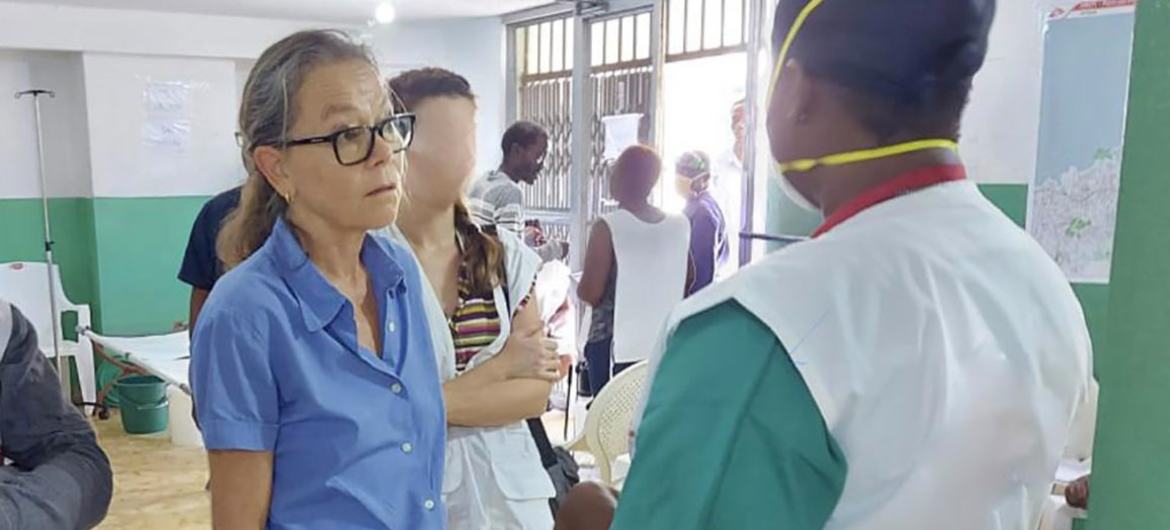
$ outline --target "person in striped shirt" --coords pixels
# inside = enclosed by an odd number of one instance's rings
[[[542,169],[548,149],[548,134],[540,125],[522,120],[508,128],[503,137],[501,144],[503,159],[498,169],[489,172],[474,182],[468,193],[468,204],[474,220],[481,226],[492,225],[523,236],[525,243],[535,250],[544,262],[565,258],[568,254],[568,242],[546,239],[538,226],[525,226],[522,183],[533,185]]]

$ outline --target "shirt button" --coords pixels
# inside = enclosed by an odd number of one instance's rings
[[[394,383],[391,387],[392,392],[395,394],[400,394],[403,390],[401,385],[397,383]]]
[[[408,442],[409,443],[404,443],[401,448],[403,452],[407,454],[411,454],[413,451],[413,446],[412,444]]]
[[[429,511],[433,510],[434,509],[436,505],[434,501],[430,499],[427,499],[424,503],[424,508]]]
[[[396,330],[396,325],[393,321],[388,324],[388,328],[387,328],[389,333],[394,333]]]

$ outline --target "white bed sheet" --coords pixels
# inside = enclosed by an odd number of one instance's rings
[[[190,341],[186,331],[169,334],[139,337],[109,337],[90,332],[86,333],[91,339],[113,353],[125,356],[128,362],[139,366],[148,372],[161,378],[169,383],[177,386],[185,392],[190,393],[188,378]]]

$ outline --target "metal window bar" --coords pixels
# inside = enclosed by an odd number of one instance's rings
[[[706,26],[708,25],[706,4],[706,0],[700,0],[700,8],[699,10],[700,14],[699,33],[700,51],[706,47]]]
[[[571,182],[571,137],[572,77],[563,73],[556,75],[549,74],[521,82],[519,118],[540,124],[549,134],[549,144],[544,169],[534,185],[525,188],[525,206],[529,209],[562,212],[568,212],[571,208],[569,189]]]
[[[648,141],[651,112],[650,103],[654,80],[652,67],[649,61],[636,61],[640,64],[622,65],[610,65],[605,68],[595,68],[590,77],[590,93],[593,100],[593,115],[591,120],[592,144],[589,191],[589,210],[586,214],[586,223],[591,222],[598,217],[614,210],[617,206],[608,200],[609,181],[612,161],[604,158],[605,132],[601,118],[612,115],[638,113],[643,115],[639,133],[639,141]]]
[[[567,216],[571,208],[570,189],[571,184],[572,72],[573,41],[571,37],[572,16],[529,23],[515,30],[524,30],[526,39],[530,39],[536,55],[533,68],[522,69],[518,82],[517,107],[517,119],[535,122],[545,128],[549,136],[549,143],[543,171],[533,186],[524,186],[525,207],[530,217],[540,218],[544,215]],[[561,25],[561,60],[558,66],[552,58],[554,51],[553,40],[555,36],[554,25]],[[542,220],[542,225],[551,224],[546,220]]]
[[[672,33],[669,26],[675,23],[681,23],[684,29],[680,33],[682,42],[677,51],[671,52],[670,45],[664,59],[668,62],[681,61],[747,51],[747,27],[748,21],[747,0],[709,0],[720,2],[718,30],[720,38],[718,46],[708,46],[706,35],[709,25],[715,23],[708,18],[707,0],[667,0],[666,10],[679,9],[680,3],[683,14],[681,19],[667,15],[666,20],[668,38]],[[726,30],[726,19],[729,14],[729,6],[733,2],[739,4],[739,23],[742,29],[739,36],[736,40],[729,37]],[[697,24],[691,24],[691,2],[698,2],[699,20]],[[698,32],[698,49],[693,49],[688,44]]]

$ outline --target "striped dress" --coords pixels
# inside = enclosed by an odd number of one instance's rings
[[[493,292],[473,292],[465,267],[461,267],[459,279],[458,300],[456,308],[447,319],[455,349],[456,373],[462,373],[474,357],[498,338],[501,333],[501,319],[496,306]],[[530,300],[528,295],[517,307],[518,311]]]
[[[474,356],[495,341],[501,332],[500,318],[492,296],[472,293],[466,288],[466,284],[461,278],[459,292],[459,302],[454,312],[450,315],[448,322],[455,349],[456,369],[457,373],[462,373]]]

